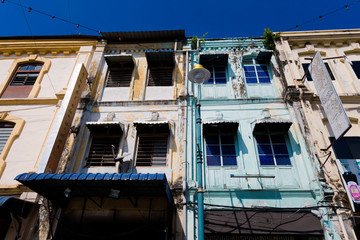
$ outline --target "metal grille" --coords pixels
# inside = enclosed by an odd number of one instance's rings
[[[120,140],[119,136],[101,137],[93,136],[91,145],[87,160],[87,166],[115,166],[115,162],[112,153],[112,145],[116,146],[115,147],[115,153],[117,153]]]
[[[15,124],[13,123],[5,122],[1,122],[0,125],[0,154],[3,149],[8,139],[11,134],[12,131]]]
[[[172,65],[171,67],[168,66],[164,67],[150,67],[149,77],[148,86],[172,86],[173,84],[172,77],[173,69]]]
[[[142,133],[140,129],[138,141],[138,148],[136,162],[136,166],[165,166],[166,164],[168,143],[169,131],[167,128],[155,127],[151,127],[147,129],[145,129]]]
[[[106,87],[129,87],[131,82],[133,68],[114,67],[110,67],[112,68],[109,68],[109,72],[107,82]]]

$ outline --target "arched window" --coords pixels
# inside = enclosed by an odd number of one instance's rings
[[[50,59],[40,57],[36,55],[31,55],[31,56],[14,60],[9,70],[9,73],[5,80],[1,83],[0,88],[0,92],[1,98],[36,98],[39,92],[41,87],[41,83],[44,76],[49,70],[51,63]]]
[[[32,62],[30,63],[20,64],[13,75],[11,80],[9,84],[4,92],[2,96],[2,98],[24,98],[28,97],[29,93],[31,92],[32,88],[36,81],[38,77],[42,67],[43,63],[36,62]]]

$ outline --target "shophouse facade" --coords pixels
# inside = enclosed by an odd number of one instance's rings
[[[341,70],[334,82],[353,125],[346,139],[348,146],[357,141],[357,69],[359,41],[355,30],[345,31],[301,33],[284,33],[275,53],[263,47],[262,38],[243,38],[209,39],[197,42],[185,37],[184,30],[168,31],[122,32],[103,32],[101,37],[80,37],[31,40],[0,39],[0,68],[9,73],[1,75],[1,131],[9,135],[3,142],[2,163],[0,210],[8,229],[1,229],[3,237],[27,239],[199,239],[198,230],[203,224],[206,239],[352,239],[353,230],[345,192],[337,166],[330,160],[326,162],[320,149],[328,145],[332,135],[310,82],[299,83],[302,73],[301,63],[319,48],[323,55],[347,55],[346,59],[333,61],[328,67]],[[189,72],[198,62],[211,72],[211,78],[200,86],[188,81]],[[201,104],[201,140],[199,146],[196,141],[196,102]],[[204,223],[198,222],[198,191],[204,191]],[[202,154],[203,189],[198,187],[197,157],[198,149]],[[339,158],[338,164],[344,173],[355,168],[354,162]],[[26,96],[12,97],[21,81],[22,93],[29,91]],[[29,209],[29,214],[13,211],[20,206]],[[356,155],[352,148],[348,154]]]
[[[67,138],[65,150],[58,166],[56,174],[49,175],[40,173],[32,174],[28,173],[18,176],[17,180],[43,196],[52,203],[54,214],[46,220],[49,224],[48,235],[58,239],[139,239],[143,238],[160,239],[184,239],[182,209],[176,206],[183,201],[183,170],[185,149],[184,145],[185,123],[184,55],[181,50],[185,36],[183,30],[169,31],[129,32],[102,32],[103,37],[96,47],[89,72],[89,85],[82,94],[84,101],[77,107],[77,114],[72,124],[72,131]]]
[[[88,69],[97,40],[96,36],[76,36],[44,37],[36,38],[28,37],[4,37],[0,38],[0,131],[1,138],[0,143],[1,152],[0,159],[0,210],[1,214],[0,221],[0,239],[33,239],[38,231],[37,218],[39,214],[38,195],[34,193],[14,179],[18,175],[25,172],[34,172],[38,170],[42,158],[49,158],[45,150],[45,146],[55,146],[51,134],[56,128],[56,121],[64,120],[65,116],[60,112],[66,100],[71,94],[79,73],[78,69],[82,68],[84,72]],[[47,168],[47,172],[55,172],[56,169]],[[54,163],[60,160],[55,158]]]
[[[207,39],[198,42],[198,49],[192,49],[189,53],[189,69],[199,62],[212,73],[209,80],[200,86],[187,81],[188,100],[187,131],[186,180],[187,184],[186,207],[186,239],[199,239],[198,232],[201,223],[198,222],[198,193],[204,190],[204,225],[205,239],[330,239],[334,236],[339,239],[336,231],[331,223],[327,225],[329,219],[327,204],[329,197],[326,193],[327,187],[319,182],[318,165],[309,153],[294,111],[284,100],[282,96],[284,89],[280,76],[281,70],[272,51],[264,48],[261,38],[230,38],[226,39]],[[203,159],[203,188],[198,188],[199,176],[196,170],[197,143],[196,138],[196,101],[201,103],[201,140],[200,147]],[[188,50],[191,44],[189,39]]]
[[[355,239],[359,236],[358,199],[357,195],[359,171],[358,161],[359,157],[359,117],[360,65],[360,30],[348,30],[306,31],[281,33],[280,41],[275,45],[279,55],[279,61],[282,66],[285,86],[284,97],[294,108],[311,153],[320,164],[323,177],[334,192],[334,196],[331,205],[340,207],[331,213],[342,239]],[[351,128],[339,139],[332,145],[335,139],[335,135],[326,113],[320,100],[310,72],[305,74],[316,52],[320,53],[336,93],[340,98],[344,110],[350,122]]]

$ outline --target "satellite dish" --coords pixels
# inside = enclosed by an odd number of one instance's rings
[[[200,64],[196,64],[193,69],[189,72],[188,77],[188,79],[192,82],[197,84],[201,84],[209,80],[211,75],[210,71],[205,68]]]

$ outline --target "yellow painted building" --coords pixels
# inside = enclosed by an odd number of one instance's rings
[[[72,94],[67,90],[75,88],[73,79],[77,79],[77,66],[84,66],[84,71],[88,71],[98,40],[96,36],[74,36],[44,37],[0,37],[0,146],[1,150],[0,161],[0,192],[1,214],[0,219],[1,223],[0,234],[0,239],[12,239],[16,236],[22,239],[33,239],[33,234],[36,234],[34,226],[38,216],[38,205],[39,195],[32,193],[25,187],[13,178],[20,174],[39,171],[40,164],[44,164],[43,172],[57,172],[56,166],[51,169],[43,159],[49,159],[46,147],[50,148],[54,146],[54,139],[53,132],[59,132],[56,128],[56,123],[61,117],[61,110],[64,106],[64,99]],[[60,156],[55,162],[60,160]]]

